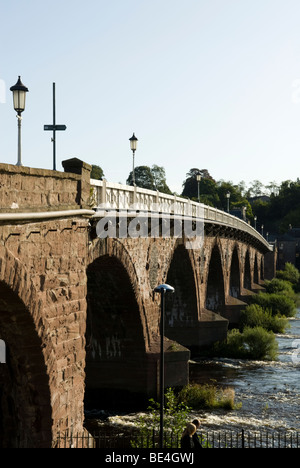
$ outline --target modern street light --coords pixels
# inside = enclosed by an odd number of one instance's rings
[[[200,204],[200,184],[202,177],[200,174],[197,174],[196,179],[197,179],[198,187],[198,201]]]
[[[29,91],[27,87],[22,84],[20,75],[16,84],[9,89],[13,92],[13,102],[14,108],[17,113],[18,125],[18,160],[17,165],[22,167],[21,150],[21,122],[22,118],[21,113],[25,110],[26,94]]]
[[[254,219],[255,227],[255,231],[257,228],[257,216],[255,216]]]
[[[134,163],[135,156],[135,152],[137,148],[137,143],[138,139],[136,137],[134,133],[133,132],[133,136],[129,139],[130,143],[130,147],[133,153],[133,186],[135,186],[136,185],[135,180],[135,161]]]
[[[261,228],[261,233],[263,237],[264,235],[264,225],[262,225]]]
[[[226,195],[227,201],[227,211],[229,214],[230,208],[230,192],[228,191]]]
[[[154,289],[154,292],[160,293],[161,297],[161,322],[160,333],[161,337],[160,350],[160,435],[159,442],[160,446],[159,448],[163,448],[164,410],[164,340],[165,324],[164,326],[165,318],[165,296],[166,292],[170,292],[174,293],[175,289],[171,286],[167,284],[161,284]]]

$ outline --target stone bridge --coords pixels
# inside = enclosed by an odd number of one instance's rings
[[[75,158],[63,163],[65,172],[59,172],[0,164],[0,340],[2,347],[0,370],[0,446],[50,447],[60,432],[80,433],[84,426],[84,407],[96,398],[100,407],[109,395],[111,399],[129,395],[146,397],[158,395],[160,300],[152,291],[159,283],[169,283],[176,289],[166,304],[165,381],[168,386],[182,386],[188,382],[188,363],[191,353],[226,337],[228,327],[238,322],[239,314],[249,295],[262,288],[264,277],[274,274],[274,254],[271,247],[261,235],[245,222],[220,211],[202,205],[198,216],[199,204],[138,188],[90,180],[91,166]],[[179,222],[183,214],[194,226],[197,219],[202,219],[201,243],[192,245]]]

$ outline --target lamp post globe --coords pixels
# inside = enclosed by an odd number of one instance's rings
[[[21,154],[21,119],[22,121],[21,113],[25,110],[26,98],[26,93],[30,90],[22,83],[20,75],[16,84],[10,88],[13,94],[13,103],[14,109],[17,113],[18,125],[18,160],[17,165],[20,166],[22,165]]]

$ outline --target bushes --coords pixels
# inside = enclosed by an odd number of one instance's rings
[[[285,265],[285,269],[280,271],[277,271],[276,277],[279,279],[287,281],[291,283],[295,289],[296,290],[298,290],[298,288],[300,281],[300,273],[298,269],[293,265],[290,263],[286,263]]]
[[[285,270],[277,273],[277,278],[266,282],[266,292],[255,295],[251,297],[251,304],[241,312],[239,330],[232,330],[228,334],[226,343],[219,343],[215,346],[214,353],[220,356],[226,357],[246,359],[272,360],[276,359],[278,346],[273,333],[284,333],[289,324],[287,318],[294,317],[297,311],[296,308],[299,303],[299,297],[295,292],[300,283],[300,273],[292,264],[286,264]]]
[[[189,413],[191,409],[184,403],[180,401],[171,388],[168,388],[165,394],[164,421],[164,427],[165,435],[170,434],[174,437],[180,438],[183,431],[188,421]],[[130,441],[133,448],[147,448],[149,440],[152,438],[153,430],[157,433],[159,432],[160,424],[160,404],[153,399],[149,399],[148,413],[140,416],[137,426],[140,432],[140,438],[134,441]],[[172,448],[172,438],[165,437],[164,443],[166,448]],[[158,447],[158,440],[156,440],[153,445],[154,449]]]
[[[257,304],[263,308],[263,309],[267,309],[271,311],[273,315],[282,315],[286,317],[294,317],[296,313],[296,306],[295,302],[292,298],[279,293],[279,294],[260,293],[256,295],[252,296],[251,300],[252,304]]]
[[[222,408],[224,409],[231,410],[235,408],[235,393],[233,389],[229,388],[221,389],[216,386],[207,384],[202,385],[196,384],[189,384],[182,389],[179,393],[178,400],[195,410],[204,409],[218,409]]]
[[[263,309],[260,305],[256,304],[251,304],[253,305],[247,306],[245,310],[241,312],[240,321],[240,328],[241,332],[245,327],[252,327],[250,328],[258,327],[262,327],[268,331],[271,331],[275,333],[284,333],[288,325],[288,321],[286,317],[284,317],[277,315],[273,315],[271,309]]]
[[[265,285],[266,291],[267,293],[272,294],[284,294],[290,297],[294,297],[294,291],[291,283],[288,281],[282,279],[276,278],[274,278],[270,281],[266,281]]]
[[[263,327],[260,326],[252,328],[246,326],[242,333],[236,329],[231,330],[228,334],[226,343],[218,343],[215,347],[215,351],[218,356],[243,359],[266,360],[276,360],[278,347],[274,333],[266,330]]]

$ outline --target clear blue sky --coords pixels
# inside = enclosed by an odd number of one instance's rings
[[[61,160],[73,157],[102,166],[107,180],[124,183],[132,167],[132,156],[128,141],[134,131],[139,140],[135,165],[164,166],[170,188],[180,192],[186,173],[192,168],[207,169],[215,179],[250,182],[256,178],[267,184],[271,181],[295,180],[300,174],[300,4],[299,0],[54,0],[15,0],[11,2],[1,0],[0,7],[0,161],[15,164],[17,160],[17,123],[9,88],[16,83],[19,74],[29,90],[22,125],[23,165],[52,169],[51,133],[43,131],[43,125],[52,122],[52,82],[56,83],[57,105],[57,123],[67,124],[67,131],[57,134],[57,168],[62,171]]]

